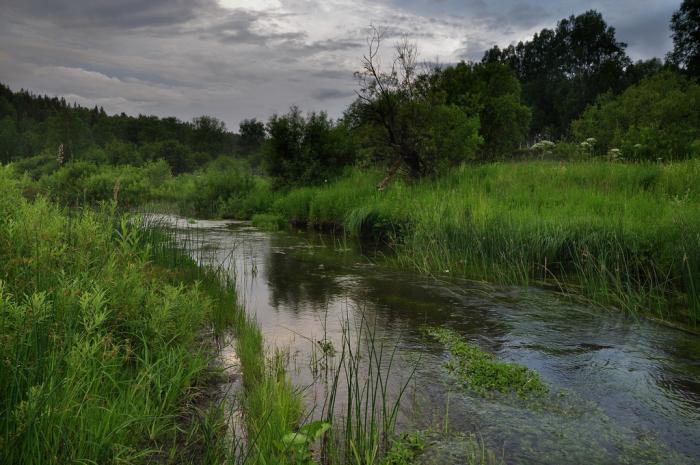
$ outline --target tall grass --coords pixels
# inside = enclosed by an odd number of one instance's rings
[[[357,320],[352,322],[347,316],[343,326],[340,353],[336,355],[327,378],[327,393],[323,407],[322,417],[331,427],[329,435],[324,442],[320,455],[324,464],[344,464],[367,465],[384,463],[398,437],[395,430],[400,405],[405,391],[413,377],[413,372],[404,375],[402,380],[395,372],[397,341],[391,346],[377,336],[373,322],[368,321],[361,311]]]
[[[228,312],[216,312],[212,317],[213,329],[219,341],[225,342],[227,333],[231,335],[243,378],[243,392],[237,393],[238,400],[234,404],[222,405],[225,417],[230,421],[239,413],[242,417],[245,437],[218,438],[215,446],[224,450],[225,463],[268,464],[284,464],[291,463],[287,449],[280,441],[284,435],[295,430],[302,420],[301,395],[292,385],[286,373],[286,365],[281,354],[270,354],[265,345],[263,337],[255,321],[238,302],[235,290],[235,279],[225,263],[212,267],[199,264],[210,261],[203,251],[197,228],[182,228],[178,231],[174,231],[168,221],[156,215],[146,215],[144,230],[151,244],[150,248],[156,262],[164,265],[181,279],[189,282],[193,281]]]
[[[200,425],[217,421],[207,412],[197,412],[199,394],[210,376],[208,344],[201,344],[197,337],[201,329],[214,320],[214,314],[224,310],[199,285],[178,280],[156,264],[144,236],[108,206],[98,210],[65,211],[41,198],[31,203],[22,198],[7,169],[0,171],[0,382],[0,462],[8,464],[137,463],[155,460],[200,462],[205,455],[189,456],[191,452],[213,448]]]
[[[217,463],[290,464],[304,463],[284,439],[302,427],[304,416],[300,393],[288,381],[285,354],[268,352],[257,324],[237,303],[234,281],[227,270],[199,266],[187,250],[199,250],[196,229],[183,236],[158,223],[139,224],[137,219],[119,214],[114,203],[94,209],[64,209],[40,197],[30,202],[23,198],[9,168],[0,170],[0,439],[0,462],[10,464],[119,463]],[[388,376],[379,369],[385,363],[384,346],[375,346],[372,333],[364,354],[346,338],[335,381],[343,371],[348,387],[347,411],[339,417],[334,402],[327,404],[324,418],[336,427],[326,439],[322,459],[326,463],[378,463],[391,444],[398,405],[387,403]],[[207,326],[221,341],[229,330],[233,334],[245,386],[240,399],[246,438],[225,436],[226,405],[206,403],[208,385],[216,375],[212,369],[212,344],[206,340]],[[369,367],[360,363],[368,355]]]
[[[317,226],[340,225],[349,233],[381,238],[395,245],[397,263],[424,271],[516,284],[547,283],[567,291],[587,296],[597,302],[614,305],[630,312],[651,314],[666,319],[685,320],[697,324],[700,319],[700,190],[700,160],[666,164],[622,164],[597,161],[572,163],[538,162],[493,164],[463,167],[437,180],[412,183],[397,181],[386,192],[377,192],[374,187],[381,173],[355,171],[330,186],[293,190],[275,201],[272,210],[288,219]]]

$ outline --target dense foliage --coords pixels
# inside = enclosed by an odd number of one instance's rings
[[[616,148],[627,158],[652,160],[661,159],[679,159],[694,156],[700,156],[700,84],[674,73],[665,72],[651,77],[628,89],[618,97],[605,94],[599,97],[572,126],[573,132],[580,141],[592,137],[596,139],[596,149],[604,153]]]
[[[431,77],[434,92],[443,93],[447,104],[459,106],[466,114],[478,115],[480,124],[479,133],[483,139],[483,144],[479,149],[480,159],[485,160],[492,159],[517,149],[525,140],[529,127],[531,110],[521,102],[521,88],[517,77],[513,71],[505,65],[495,63],[479,64],[470,64],[462,62],[455,66],[437,70]]]
[[[209,116],[196,117],[191,123],[181,121],[175,118],[161,118],[141,115],[134,117],[123,114],[108,116],[101,107],[91,109],[69,104],[61,98],[34,95],[24,90],[13,92],[6,86],[0,84],[0,164],[40,157],[34,163],[41,166],[53,158],[58,165],[74,161],[88,161],[100,164],[129,164],[137,166],[152,161],[165,160],[175,174],[192,170],[221,155],[232,155],[237,148],[238,136],[227,131],[223,122]]]
[[[669,60],[682,68],[692,76],[696,77],[700,77],[700,0],[684,0],[681,5],[680,9],[674,13],[671,23],[671,28],[673,32],[673,38],[674,48],[669,54]]]
[[[294,107],[286,114],[281,116],[273,115],[267,126],[270,139],[264,151],[264,162],[266,169],[278,187],[324,183],[340,174],[344,166],[351,165],[354,161],[354,152],[347,126],[332,121],[325,113],[311,113],[305,117],[298,108]]]
[[[524,102],[533,108],[532,133],[558,138],[567,131],[569,123],[575,118],[601,93],[609,91],[620,92],[625,86],[624,72],[631,62],[625,51],[626,45],[616,39],[614,28],[606,24],[601,14],[595,11],[589,11],[580,15],[561,20],[555,29],[544,29],[533,36],[532,40],[523,42],[501,49],[497,46],[486,52],[483,61],[487,63],[498,62],[507,64],[515,71],[522,84]]]

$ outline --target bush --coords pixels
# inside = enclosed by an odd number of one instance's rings
[[[344,167],[353,163],[355,158],[355,154],[348,129],[342,124],[335,123],[324,113],[311,113],[304,118],[298,108],[294,107],[285,115],[280,116],[274,115],[266,125],[270,137],[264,150],[264,162],[266,170],[272,178],[275,187],[282,187],[323,184],[335,178],[341,174]]]

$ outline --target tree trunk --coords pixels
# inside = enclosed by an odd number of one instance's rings
[[[397,156],[396,160],[392,164],[389,169],[386,176],[383,179],[377,186],[378,191],[383,191],[391,182],[397,173],[402,163],[402,156]]]

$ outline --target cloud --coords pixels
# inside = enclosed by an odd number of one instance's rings
[[[670,5],[660,5],[655,8],[649,9],[638,15],[626,18],[618,22],[616,26],[617,37],[628,44],[628,52],[633,59],[653,57],[663,58],[667,52],[672,49],[672,45],[670,25],[670,19],[676,7]]]
[[[436,0],[151,0],[147,1],[127,0],[5,0],[0,18],[0,80],[14,88],[28,88],[40,93],[57,94],[90,106],[103,105],[107,111],[172,115],[188,120],[203,113],[223,119],[229,127],[237,127],[240,120],[247,117],[266,119],[273,113],[283,113],[293,104],[305,110],[327,110],[332,117],[338,117],[354,97],[355,82],[353,76],[365,51],[369,24],[387,27],[382,62],[389,64],[394,40],[405,35],[417,43],[421,60],[450,64],[462,59],[479,60],[485,50],[496,44],[503,46],[526,39],[543,27],[553,27],[558,19],[591,8],[599,9],[629,45],[633,58],[663,54],[669,47],[668,20],[678,0],[592,0],[586,3],[573,0]]]
[[[344,90],[332,88],[321,88],[323,89],[318,89],[312,92],[312,97],[318,100],[331,100],[340,98],[344,99],[355,96],[355,92],[351,91]]]
[[[130,28],[166,26],[185,22],[195,19],[203,9],[219,8],[214,0],[150,0],[146,1],[136,0],[53,0],[48,3],[42,0],[9,0],[4,7],[18,15],[27,18],[43,19],[65,27],[98,28]]]
[[[302,41],[306,36],[305,31],[277,31],[274,26],[270,27],[280,16],[269,12],[237,9],[226,14],[224,19],[214,24],[207,24],[202,29],[203,35],[225,43],[240,44],[268,45],[273,41],[279,42]]]

